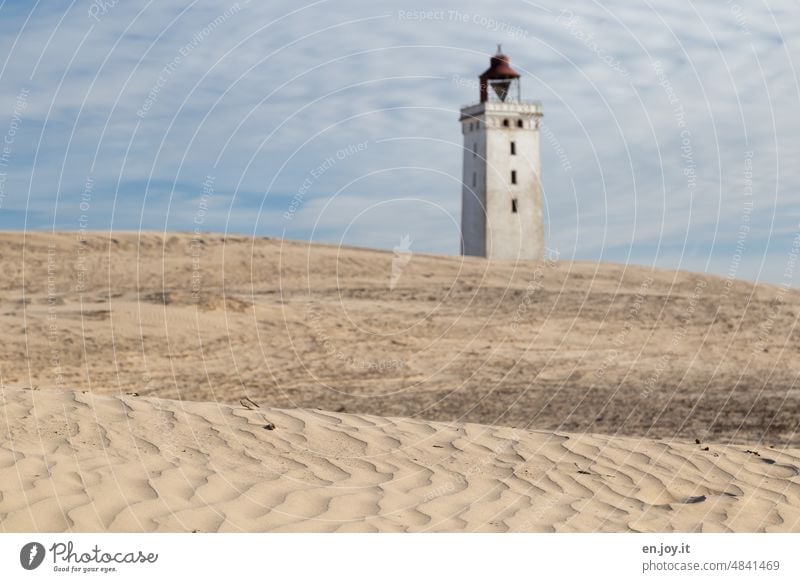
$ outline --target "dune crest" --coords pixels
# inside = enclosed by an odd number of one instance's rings
[[[245,402],[240,406],[127,396],[117,397],[78,392],[3,389],[0,398],[0,483],[0,525],[3,531],[172,531],[678,531],[800,531],[800,450],[671,442],[624,437],[560,433],[304,410],[280,410]]]
[[[800,391],[798,387],[800,291],[703,275],[614,264],[555,261],[516,264],[455,257],[397,253],[240,236],[175,233],[34,233],[0,233],[0,340],[5,348],[1,380],[7,385],[111,393],[135,392],[151,397],[235,404],[247,396],[280,408],[318,408],[381,416],[408,417],[586,433],[613,433],[644,437],[800,446]]]

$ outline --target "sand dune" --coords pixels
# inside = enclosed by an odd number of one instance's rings
[[[78,392],[5,389],[0,402],[0,483],[0,529],[7,531],[640,531],[800,531],[800,450],[682,443],[629,438],[496,428],[473,424],[449,424],[308,410],[285,410],[132,397],[110,397]]]
[[[413,254],[398,261],[392,253],[221,235],[156,234],[0,233],[0,391],[0,531],[800,531],[800,395],[799,293],[783,288],[694,274],[606,264],[553,262],[519,264]]]
[[[702,275],[610,264],[557,262],[514,264],[416,254],[397,262],[393,253],[238,236],[136,233],[0,233],[0,339],[4,349],[0,378],[6,385],[112,393],[132,392],[163,398],[234,403],[247,396],[283,408],[318,408],[368,414],[557,430],[738,443],[800,444],[800,328],[800,296],[795,291]]]

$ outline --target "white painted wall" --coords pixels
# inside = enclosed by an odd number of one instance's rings
[[[462,119],[462,131],[464,139],[462,189],[462,254],[470,256],[486,256],[486,225],[485,221],[486,189],[486,133],[483,120],[468,119]]]
[[[462,204],[462,254],[498,259],[521,260],[542,260],[544,255],[544,230],[542,210],[540,174],[541,170],[538,120],[541,115],[541,107],[538,103],[526,102],[517,103],[487,102],[463,108],[461,118],[464,147]],[[511,184],[511,171],[517,171],[517,184]],[[517,198],[517,213],[512,213],[512,201]],[[511,154],[511,141],[516,143],[516,155]],[[472,186],[473,173],[477,176],[476,187]],[[476,129],[470,130],[470,123],[479,124]],[[473,144],[477,144],[477,155],[473,155]],[[509,122],[508,128],[502,124],[506,118]],[[518,120],[522,120],[523,128],[517,126]]]

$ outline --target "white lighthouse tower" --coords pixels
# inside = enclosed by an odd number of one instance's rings
[[[543,114],[540,102],[521,100],[520,76],[510,65],[509,58],[499,51],[490,59],[490,68],[480,76],[480,102],[461,109],[460,120],[464,137],[462,204],[462,254],[497,259],[526,260],[541,260],[544,254],[544,229],[542,213],[540,170],[539,120]]]

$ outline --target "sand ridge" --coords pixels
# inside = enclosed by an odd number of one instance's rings
[[[800,532],[800,450],[681,442],[493,427],[464,423],[442,423],[302,409],[281,410],[246,401],[238,406],[130,396],[109,396],[77,391],[24,390],[4,387],[0,395],[0,530],[5,531],[169,531],[173,532],[254,531],[581,531],[737,531]]]

